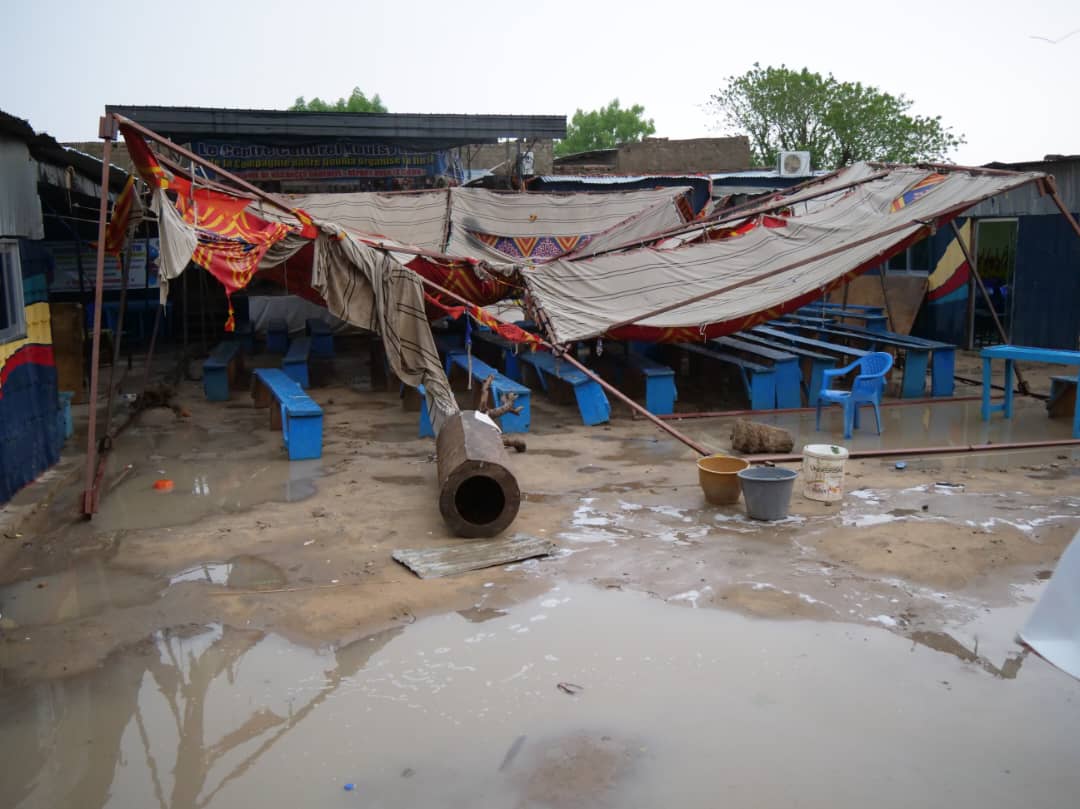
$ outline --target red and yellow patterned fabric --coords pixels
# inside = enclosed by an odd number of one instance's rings
[[[504,338],[513,342],[538,347],[543,346],[544,342],[536,335],[526,331],[517,326],[499,320],[485,310],[473,304],[463,305],[456,305],[444,303],[433,295],[425,293],[425,297],[429,310],[433,308],[442,316],[449,316],[455,320],[466,314],[472,318],[481,325],[490,329]]]
[[[136,197],[134,176],[129,176],[124,188],[114,204],[111,217],[106,229],[105,240],[105,251],[107,255],[119,256],[124,247],[129,224]],[[92,243],[95,248],[97,243]]]

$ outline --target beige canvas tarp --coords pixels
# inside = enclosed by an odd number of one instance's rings
[[[860,163],[829,180],[836,192],[808,201],[811,190],[793,196],[788,206],[792,216],[764,221],[741,235],[666,249],[637,249],[574,261],[562,259],[523,273],[528,289],[547,313],[557,342],[587,339],[633,323],[638,339],[691,339],[733,332],[778,315],[819,297],[845,278],[878,264],[894,250],[981,200],[1042,177],[1038,174],[944,173],[913,167],[894,167],[882,176],[848,188],[838,188],[853,179],[873,176],[875,168]]]

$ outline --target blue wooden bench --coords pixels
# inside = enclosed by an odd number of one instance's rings
[[[311,354],[317,357],[329,358],[334,356],[334,340],[331,328],[326,322],[317,318],[308,318],[306,322],[306,333],[311,341]]]
[[[234,331],[225,335],[225,340],[239,344],[241,351],[248,355],[253,355],[255,352],[255,341],[254,327],[251,322],[241,322],[236,324]]]
[[[280,369],[263,368],[254,371],[252,381],[252,395],[256,407],[269,407],[270,429],[281,429],[285,447],[291,460],[303,460],[321,457],[323,416],[322,408],[311,399],[295,381]]]
[[[625,355],[616,356],[622,367],[640,377],[644,383],[646,410],[657,415],[666,415],[674,412],[674,405],[677,398],[677,391],[675,381],[675,371],[668,366],[642,353],[628,350]]]
[[[447,354],[445,362],[446,374],[449,380],[454,368],[461,368],[467,375],[471,371],[474,391],[477,397],[482,389],[482,384],[489,376],[494,377],[491,386],[492,408],[502,406],[507,394],[516,394],[515,406],[521,406],[521,412],[517,414],[508,412],[498,418],[499,425],[504,433],[528,433],[531,418],[530,401],[531,391],[526,386],[509,378],[475,356],[471,357],[471,364],[467,354],[463,351],[452,351]],[[426,406],[421,409],[426,417]],[[480,402],[474,402],[475,408]]]
[[[843,358],[857,359],[869,353],[868,351],[841,344],[832,343],[804,336],[788,329],[769,326],[759,326],[752,329],[750,333],[795,346],[807,348],[827,354],[834,354]]]
[[[1072,351],[1008,345],[999,345],[983,349],[979,354],[983,361],[982,402],[981,413],[983,421],[989,421],[992,413],[1003,412],[1006,419],[1011,419],[1013,414],[1013,371],[1015,361],[1039,362],[1073,367],[1079,374],[1071,379],[1080,379],[1080,351]],[[991,366],[994,359],[1004,359],[1004,402],[999,405],[991,405]],[[1080,397],[1078,397],[1073,416],[1073,438],[1080,439]]]
[[[816,303],[802,308],[799,313],[812,317],[825,318],[842,321],[847,320],[855,320],[862,321],[862,326],[872,331],[883,332],[887,331],[888,320],[881,307],[854,305],[850,304],[846,306],[838,303]]]
[[[941,342],[887,332],[879,332],[854,326],[837,325],[832,327],[817,329],[818,333],[850,341],[855,340],[865,345],[871,351],[881,350],[885,346],[905,351],[905,359],[901,389],[901,398],[920,398],[926,396],[926,379],[928,367],[931,372],[931,397],[951,397],[955,389],[955,346]]]
[[[803,370],[801,387],[808,406],[812,406],[816,403],[818,394],[823,385],[825,371],[836,367],[836,357],[804,346],[769,337],[753,332],[743,332],[738,335],[741,339],[788,352],[798,357]]]
[[[289,343],[289,331],[287,321],[280,318],[273,318],[268,321],[266,336],[266,348],[269,353],[283,354],[287,351]]]
[[[775,408],[776,396],[776,373],[774,368],[750,361],[736,355],[720,351],[697,344],[684,343],[678,345],[680,349],[706,358],[710,360],[734,365],[738,368],[752,410],[767,410]]]
[[[955,362],[956,346],[948,343],[907,335],[902,335],[890,332],[879,332],[852,326],[844,326],[846,331],[853,332],[872,340],[876,337],[891,340],[894,344],[908,352],[912,349],[930,351],[931,397],[950,397],[954,395],[955,387]],[[916,376],[912,385],[912,397],[925,395],[925,382],[926,366],[924,362],[921,377]],[[914,391],[916,381],[918,391]]]
[[[303,337],[292,340],[282,360],[282,370],[299,385],[306,390],[310,385],[308,363],[311,350],[311,338]]]
[[[518,355],[523,372],[527,366],[537,377],[539,387],[549,394],[553,392],[553,387],[549,387],[549,378],[571,385],[583,423],[590,426],[607,422],[610,418],[610,404],[601,386],[582,371],[568,363],[557,360],[552,354],[546,351],[528,351]]]
[[[239,342],[228,341],[217,344],[203,364],[203,384],[205,396],[208,401],[229,401],[231,388],[235,385],[241,369],[242,358]]]
[[[517,382],[522,382],[520,362],[518,354],[519,351],[528,351],[528,347],[519,349],[517,344],[488,329],[473,329],[473,340],[479,340],[493,347],[500,352],[502,365],[502,373],[508,378]]]
[[[765,346],[745,340],[738,336],[725,336],[710,340],[708,344],[739,355],[758,363],[772,365],[775,371],[775,388],[776,398],[775,407],[782,409],[802,407],[801,386],[801,375],[798,358],[791,352],[781,349]]]

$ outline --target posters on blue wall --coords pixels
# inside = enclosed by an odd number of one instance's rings
[[[51,241],[43,244],[52,254],[54,267],[48,290],[55,293],[79,293],[80,287],[76,243],[72,241]],[[147,285],[147,240],[137,238],[132,244],[129,288],[140,289]],[[93,290],[96,265],[96,250],[87,243],[82,243],[81,257],[85,288]],[[120,262],[114,257],[106,256],[104,272],[104,290],[117,290],[121,288]],[[157,288],[156,258],[158,254],[158,239],[153,238],[149,240],[151,258],[149,288]]]

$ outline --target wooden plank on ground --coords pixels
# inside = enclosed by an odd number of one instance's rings
[[[461,573],[549,555],[555,549],[555,544],[548,540],[526,535],[516,534],[512,537],[489,540],[459,540],[450,545],[421,549],[396,549],[391,557],[423,579],[456,575]]]
[[[886,273],[886,286],[888,293],[889,310],[895,322],[889,326],[892,332],[904,335],[909,334],[924,299],[927,287],[927,277],[892,274]],[[878,274],[860,276],[850,282],[847,299],[848,304],[884,307],[885,303]],[[842,285],[829,294],[830,303],[841,303],[844,298]]]

